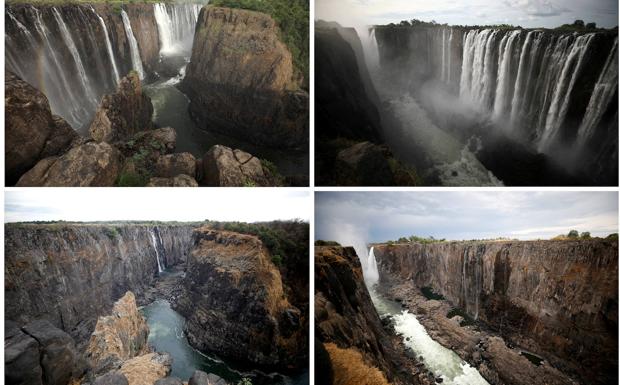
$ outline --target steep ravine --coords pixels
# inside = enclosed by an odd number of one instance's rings
[[[515,346],[540,356],[550,365],[565,373],[588,383],[604,384],[614,382],[617,374],[617,270],[618,246],[616,242],[601,240],[590,241],[466,242],[437,243],[428,245],[416,244],[375,245],[373,250],[377,261],[382,290],[411,307],[427,314],[426,322],[443,338],[443,342],[462,346],[456,351],[470,360],[474,357],[480,357],[481,351],[476,345],[483,337],[487,351],[496,351],[497,360],[491,362],[500,372],[507,368],[501,358],[508,358],[513,352],[492,336],[501,336],[509,346]],[[454,327],[446,315],[452,308],[458,308],[473,320],[475,327],[484,331],[478,338],[470,327]],[[445,297],[445,301],[427,301],[419,290],[426,287]],[[523,383],[523,378],[499,375],[505,383],[514,384]],[[547,371],[551,383],[558,383],[559,374]],[[537,370],[533,365],[530,372]]]

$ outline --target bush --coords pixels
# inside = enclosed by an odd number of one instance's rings
[[[567,235],[568,238],[575,239],[579,237],[579,235],[578,231],[574,230],[570,230],[568,234]]]
[[[315,246],[341,246],[338,242],[332,241],[317,240],[316,242],[315,240]]]
[[[119,233],[117,229],[113,227],[107,227],[103,229],[104,234],[110,238],[111,239],[116,239],[119,235]]]
[[[583,239],[591,239],[591,236],[590,232],[582,232],[580,236]]]
[[[277,266],[280,266],[282,263],[282,257],[278,254],[273,254],[271,258],[273,263]]]

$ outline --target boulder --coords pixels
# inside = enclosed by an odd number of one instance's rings
[[[5,146],[6,178],[7,185],[12,185],[16,183],[20,176],[33,167],[37,162],[46,157],[60,154],[68,149],[73,141],[79,136],[61,117],[51,115],[49,103],[45,95],[9,71],[5,71]]]
[[[129,290],[124,296],[115,303],[110,315],[99,317],[97,323],[86,350],[86,355],[95,373],[100,373],[108,369],[111,362],[123,361],[144,353],[148,350],[147,342],[149,330],[144,318],[138,310],[134,294]]]
[[[166,178],[154,177],[150,179],[146,187],[197,187],[199,186],[195,179],[187,175],[182,174],[171,178]]]
[[[178,153],[162,155],[156,160],[154,167],[154,172],[158,177],[167,178],[171,178],[180,174],[184,174],[193,178],[196,174],[196,159],[192,154],[185,152],[183,153]]]
[[[237,149],[233,151],[231,148],[220,145],[215,145],[204,155],[202,160],[204,180],[207,186],[233,187],[252,186],[265,186],[270,185],[259,159],[247,153]]]
[[[127,378],[120,372],[115,371],[113,372],[107,373],[103,376],[97,377],[93,383],[93,385],[129,385]]]
[[[158,380],[167,376],[170,372],[172,361],[172,357],[167,353],[150,353],[136,357],[124,362],[120,370],[125,377],[127,378],[129,385],[152,385]]]
[[[167,378],[162,378],[158,380],[153,384],[155,385],[183,385],[183,383],[179,378],[175,377],[165,377]]]
[[[362,142],[354,145],[339,152],[337,156],[335,169],[336,179],[340,185],[375,186],[387,186],[395,184],[394,177],[390,167],[388,157],[389,155],[384,147],[376,145],[370,142]]]
[[[87,142],[71,149],[66,153],[58,157],[50,157],[42,160],[18,180],[17,186],[27,187],[32,186],[66,187],[111,186],[115,184],[121,165],[121,154],[117,149],[106,143]]]
[[[214,374],[208,374],[197,369],[189,380],[188,385],[227,385],[227,382],[218,376]]]
[[[5,342],[4,346],[5,372],[5,380],[7,384],[24,385],[42,385],[42,369],[40,363],[39,345],[37,341],[29,335],[20,330],[15,323],[7,321],[5,325]]]
[[[111,143],[116,141],[128,139],[136,133],[143,130],[149,130],[152,126],[152,119],[153,107],[150,98],[142,92],[141,83],[138,74],[133,71],[120,80],[115,93],[106,95],[102,99],[89,130],[91,137],[98,142],[107,142]]]

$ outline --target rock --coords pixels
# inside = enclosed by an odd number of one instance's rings
[[[129,385],[127,378],[121,372],[115,371],[116,372],[111,372],[101,376],[97,377],[93,383],[93,385]]]
[[[251,155],[240,150],[236,150],[220,145],[215,145],[205,154],[202,161],[205,184],[208,186],[233,187],[254,186],[266,186],[270,184],[265,174],[261,163],[259,159]]]
[[[246,10],[206,6],[199,15],[191,59],[187,67],[187,73],[181,85],[191,101],[189,107],[191,115],[200,127],[205,127],[255,143],[273,146],[296,147],[304,145],[308,142],[309,124],[309,98],[307,92],[300,90],[297,77],[294,72],[292,55],[279,37],[281,33],[275,21],[267,14]]]
[[[161,178],[157,177],[151,178],[146,186],[149,187],[197,187],[199,186],[195,179],[187,175],[182,174],[176,176],[172,178]]]
[[[208,374],[197,369],[189,380],[188,385],[227,385],[227,383],[221,378],[214,374]]]
[[[439,377],[436,377],[435,380],[435,382],[440,383],[444,382],[443,381],[443,378]]]
[[[196,174],[196,159],[192,154],[185,152],[183,153],[178,153],[163,155],[158,158],[155,164],[154,169],[155,175],[164,178],[171,178],[180,174],[184,174],[194,178]]]
[[[185,290],[178,300],[177,310],[186,317],[185,331],[191,345],[202,351],[215,351],[220,356],[247,363],[284,367],[288,365],[298,365],[305,352],[303,347],[307,337],[302,327],[289,335],[285,335],[280,328],[282,318],[291,313],[298,314],[285,296],[280,271],[273,263],[266,248],[256,236],[213,230],[205,226],[195,230],[193,236],[193,247],[187,263],[187,273],[182,282]]]
[[[157,150],[159,154],[166,154],[171,153],[175,150],[177,134],[175,129],[170,127],[164,127],[158,129],[142,131],[135,134],[131,140],[120,146],[124,154],[126,150],[129,154],[139,153],[141,151],[152,151]]]
[[[121,154],[117,149],[106,143],[99,143],[89,142],[73,148],[60,157],[52,157],[41,160],[36,166],[22,176],[18,181],[17,186],[27,187],[32,186],[65,187],[111,186],[115,184],[121,165]]]
[[[107,142],[112,143],[116,141],[128,139],[136,133],[143,130],[147,130],[152,127],[152,123],[151,119],[153,111],[153,107],[150,98],[142,92],[141,83],[137,73],[133,71],[120,80],[115,93],[106,95],[102,99],[101,103],[96,112],[93,121],[90,126],[89,131],[92,138],[99,142]]]
[[[36,340],[29,335],[23,332],[15,325],[10,321],[5,324],[5,333],[4,354],[5,364],[4,368],[6,384],[25,385],[38,385],[42,384],[42,369],[40,363],[39,345]],[[14,325],[9,327],[9,323]]]
[[[70,380],[79,378],[83,373],[85,368],[83,363],[80,359],[73,338],[47,321],[43,320],[38,320],[29,323],[22,328],[23,332],[35,339],[38,344],[40,359],[40,363],[43,375],[43,383],[47,385],[66,385]]]
[[[339,152],[337,156],[335,169],[336,179],[340,185],[373,186],[386,186],[394,184],[394,177],[390,168],[388,157],[385,148],[376,145],[370,142],[361,142]]]
[[[129,385],[152,385],[158,380],[168,375],[172,364],[172,357],[167,353],[150,353],[136,357],[124,362],[120,370],[125,377],[127,378]]]
[[[114,304],[110,315],[99,317],[96,326],[86,350],[86,354],[91,366],[96,373],[101,373],[110,361],[123,361],[144,353],[148,350],[147,342],[149,330],[144,318],[138,310],[134,294],[129,290],[125,295]]]
[[[179,378],[175,377],[165,377],[167,378],[162,378],[158,380],[153,384],[155,385],[183,385],[183,383]]]
[[[5,147],[6,177],[7,185],[14,185],[21,176],[43,158],[60,154],[68,149],[73,141],[78,138],[78,134],[61,118],[51,114],[50,108],[47,98],[39,91],[9,71],[5,71]]]

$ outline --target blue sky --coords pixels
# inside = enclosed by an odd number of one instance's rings
[[[618,197],[617,192],[496,192],[317,192],[315,202],[315,239],[335,240],[343,244],[355,246],[359,253],[366,243],[384,241],[410,235],[429,236],[456,240],[507,237],[523,239],[547,239],[559,234],[564,234],[571,230],[588,231],[597,236],[605,236],[618,230]]]
[[[414,18],[426,21],[434,20],[440,23],[447,23],[453,25],[483,25],[504,23],[526,27],[555,27],[581,19],[587,22],[595,22],[600,26],[608,28],[618,26],[618,0],[449,0],[316,0],[316,19],[336,20],[346,26],[360,26],[374,24],[385,24]]]
[[[194,189],[170,188],[166,189],[124,188],[39,188],[14,190],[5,192],[5,222],[45,220],[89,221],[124,220],[198,221],[207,219],[233,221],[262,221],[299,218],[308,221],[311,216],[311,201],[309,192],[265,188],[261,189],[218,189],[204,188]]]

